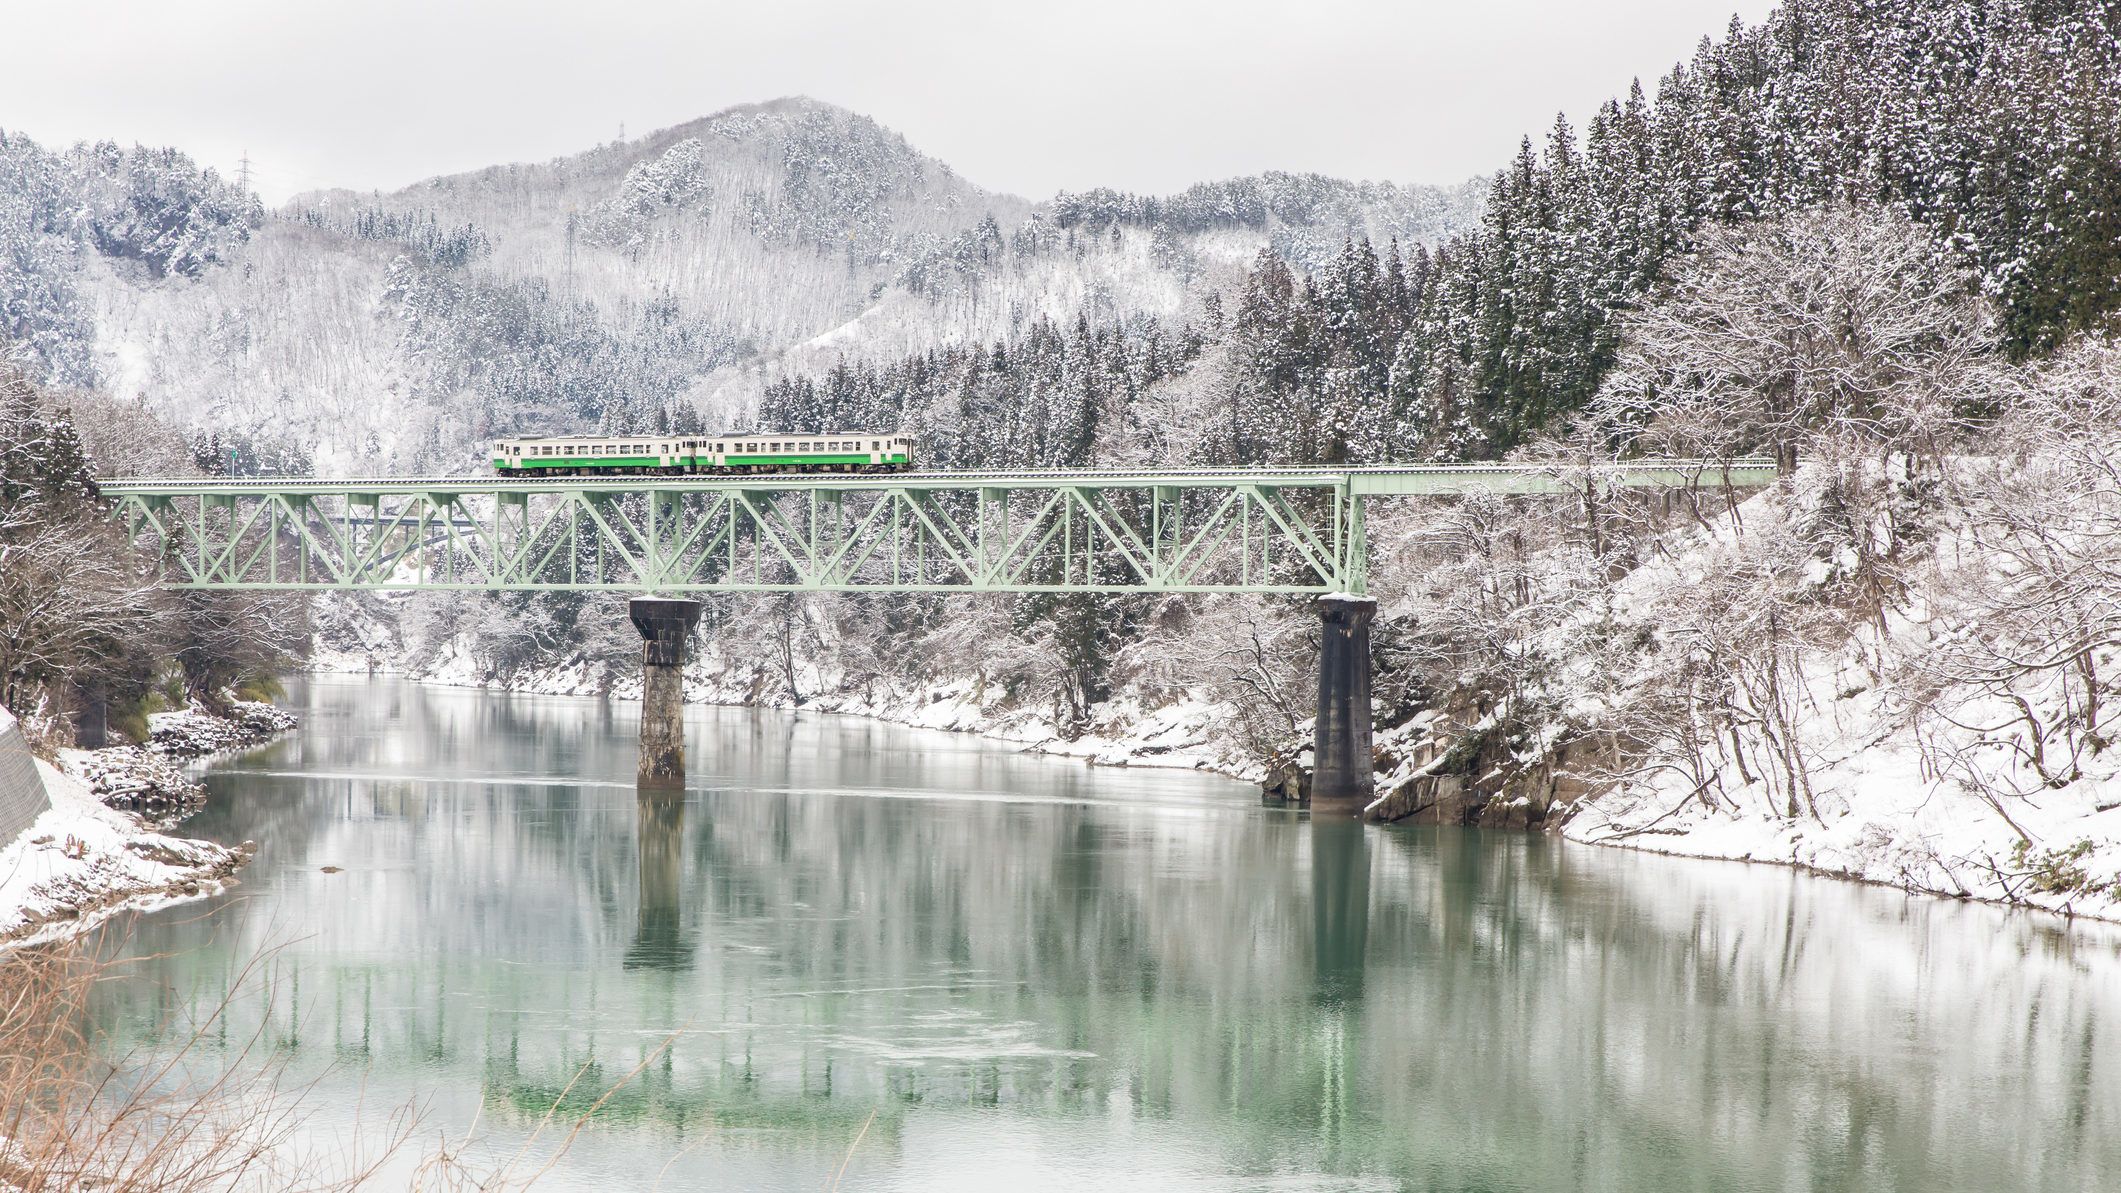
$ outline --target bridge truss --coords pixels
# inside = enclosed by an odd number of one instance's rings
[[[1614,487],[1750,487],[1772,481],[1772,463],[1750,460],[1724,464],[1668,460],[1620,466],[1474,466],[1149,472],[1065,472],[520,479],[476,477],[350,480],[130,480],[101,486],[135,541],[161,555],[170,586],[202,589],[597,590],[681,594],[710,591],[842,591],[1362,593],[1367,579],[1363,500],[1392,495],[1575,492]]]

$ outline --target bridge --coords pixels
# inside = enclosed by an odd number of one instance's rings
[[[538,591],[619,591],[642,594],[629,609],[645,640],[642,781],[666,782],[683,776],[680,666],[702,593],[721,591],[1242,593],[1316,596],[1323,626],[1312,807],[1363,806],[1371,793],[1367,565],[1366,500],[1480,493],[1587,496],[1619,488],[1753,488],[1773,483],[1772,460],[1493,465],[706,476],[121,479],[99,486],[134,542],[162,559],[166,585],[198,589]]]

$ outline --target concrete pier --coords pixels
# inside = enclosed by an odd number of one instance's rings
[[[1312,816],[1358,816],[1375,797],[1372,738],[1370,626],[1378,605],[1370,598],[1338,595],[1321,598],[1316,605],[1322,622],[1311,803]]]
[[[638,773],[638,784],[644,787],[679,787],[685,776],[682,673],[686,642],[700,615],[700,602],[680,599],[638,598],[629,601],[629,616],[644,639],[643,686]]]

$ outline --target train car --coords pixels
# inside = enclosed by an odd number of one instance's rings
[[[493,465],[501,475],[681,475],[804,472],[893,472],[914,467],[914,439],[900,433],[848,432],[641,436],[595,435],[500,439],[493,446]]]

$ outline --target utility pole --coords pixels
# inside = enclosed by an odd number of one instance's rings
[[[241,190],[247,192],[252,191],[252,176],[250,160],[245,149],[239,162],[239,168],[236,182]]]

